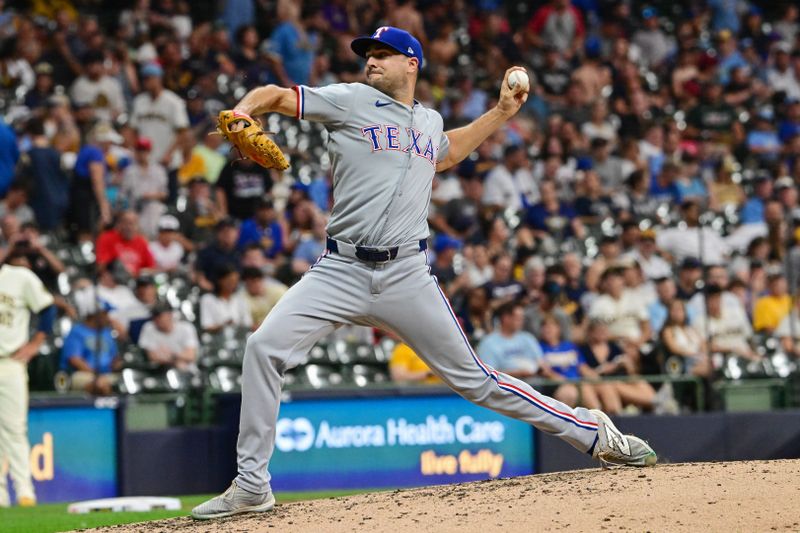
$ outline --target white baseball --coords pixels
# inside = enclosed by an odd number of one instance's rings
[[[509,76],[508,81],[509,88],[514,89],[519,85],[520,87],[520,91],[525,91],[529,90],[529,78],[526,72],[518,70],[512,72]]]

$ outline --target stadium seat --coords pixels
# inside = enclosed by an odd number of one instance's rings
[[[237,368],[226,366],[220,366],[213,369],[208,376],[211,390],[215,392],[238,392],[241,388],[241,370]]]
[[[299,369],[303,377],[303,381],[311,388],[316,389],[321,389],[341,385],[343,382],[342,374],[336,367],[331,365],[311,364],[307,364]]]
[[[118,385],[120,392],[125,394],[134,395],[144,393],[149,393],[170,392],[173,390],[169,383],[165,372],[159,371],[149,371],[131,368],[124,368],[121,373],[120,381]]]
[[[358,387],[366,387],[375,384],[381,384],[390,382],[387,368],[385,365],[363,364],[353,364],[355,365],[344,367],[342,370],[346,382],[356,385]]]

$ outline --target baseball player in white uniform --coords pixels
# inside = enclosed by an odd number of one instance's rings
[[[441,380],[469,401],[531,424],[542,431],[553,434],[606,463],[641,466],[656,464],[656,453],[641,439],[621,434],[603,412],[571,407],[539,393],[526,383],[497,371],[482,362],[469,344],[426,261],[427,218],[433,175],[457,164],[517,112],[526,99],[528,86],[509,87],[508,78],[520,66],[507,70],[497,105],[467,126],[444,132],[442,116],[412,98],[423,55],[418,39],[398,28],[380,27],[372,36],[357,38],[350,45],[355,53],[366,59],[366,83],[335,84],[320,88],[264,86],[249,92],[234,109],[249,116],[272,112],[323,123],[329,134],[328,147],[333,169],[333,206],[328,228],[327,251],[299,282],[290,289],[247,341],[242,378],[242,403],[238,446],[238,476],[226,492],[196,507],[191,515],[198,520],[273,509],[274,503],[267,468],[274,446],[276,424],[284,372],[301,362],[316,342],[344,323],[371,326],[393,332],[419,354]]]
[[[29,461],[30,447],[27,431],[28,399],[28,384],[27,363],[38,354],[39,348],[51,329],[55,316],[53,298],[36,275],[29,268],[4,264],[0,269],[0,507],[8,507],[10,503],[6,480],[8,473],[13,481],[18,506],[33,506],[36,502]],[[29,340],[30,311],[39,313],[38,332]],[[9,467],[7,472],[4,467],[5,463]]]

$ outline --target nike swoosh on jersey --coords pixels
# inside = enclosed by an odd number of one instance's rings
[[[391,102],[382,102],[379,100],[378,99],[375,103],[375,106],[378,107],[383,107],[389,105],[391,105]]]

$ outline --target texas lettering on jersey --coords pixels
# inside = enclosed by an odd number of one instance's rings
[[[372,152],[391,150],[415,155],[427,160],[430,164],[435,165],[439,145],[434,146],[432,138],[413,128],[404,128],[404,139],[401,140],[401,128],[393,125],[374,124],[361,128],[362,136],[371,144]]]

